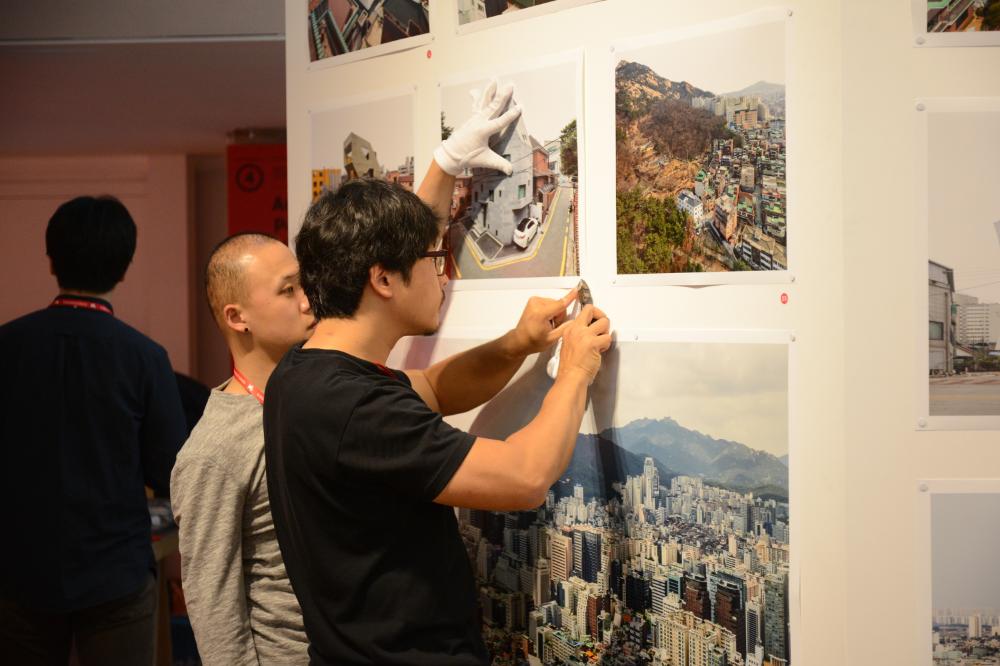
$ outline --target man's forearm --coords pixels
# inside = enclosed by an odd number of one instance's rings
[[[546,396],[538,414],[530,423],[507,439],[507,443],[522,449],[520,457],[523,462],[523,473],[534,480],[542,495],[564,472],[572,457],[586,405],[588,381],[583,377],[567,373],[560,375]]]
[[[441,413],[445,415],[461,413],[474,408],[493,398],[511,379],[526,358],[523,349],[516,340],[515,333],[511,331],[501,337],[445,359],[427,368],[425,375],[437,398]]]
[[[433,159],[417,192],[418,197],[434,210],[439,222],[443,226],[447,224],[450,213],[451,206],[455,183],[455,177],[443,171]]]

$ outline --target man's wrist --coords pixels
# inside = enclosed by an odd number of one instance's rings
[[[460,161],[452,156],[448,151],[443,142],[434,149],[433,158],[442,171],[449,175],[457,177],[461,173],[462,169]]]
[[[517,327],[509,331],[500,338],[500,348],[502,353],[508,358],[512,360],[523,359],[531,353],[531,347],[526,335],[521,332]]]
[[[591,384],[592,378],[588,372],[576,366],[566,366],[560,365],[559,371],[555,381],[556,385],[562,384],[576,388],[581,387],[585,389]]]

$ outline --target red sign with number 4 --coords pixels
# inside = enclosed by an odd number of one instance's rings
[[[287,153],[285,144],[241,144],[227,146],[227,171],[228,231],[229,235],[241,232],[260,232],[274,236],[287,243],[288,239],[287,220]]]

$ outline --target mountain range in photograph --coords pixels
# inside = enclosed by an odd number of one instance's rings
[[[594,495],[610,498],[614,493],[612,484],[625,482],[627,476],[642,475],[645,457],[651,457],[655,461],[662,483],[669,486],[669,481],[679,475],[703,478],[707,484],[743,493],[752,492],[756,495],[788,502],[788,478],[787,455],[780,458],[763,451],[758,451],[738,442],[718,439],[684,427],[671,418],[635,420],[622,427],[607,429],[598,434],[582,434],[578,436],[574,455],[564,477],[555,487],[558,496],[572,495],[574,483],[582,485],[587,496]]]

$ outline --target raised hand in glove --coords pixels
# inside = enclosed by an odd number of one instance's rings
[[[509,176],[512,172],[512,164],[489,148],[489,138],[502,131],[520,116],[522,110],[511,102],[513,87],[510,83],[498,92],[498,82],[493,80],[476,103],[473,116],[457,129],[434,150],[434,159],[444,172],[456,177],[468,168],[485,168],[499,170]]]

